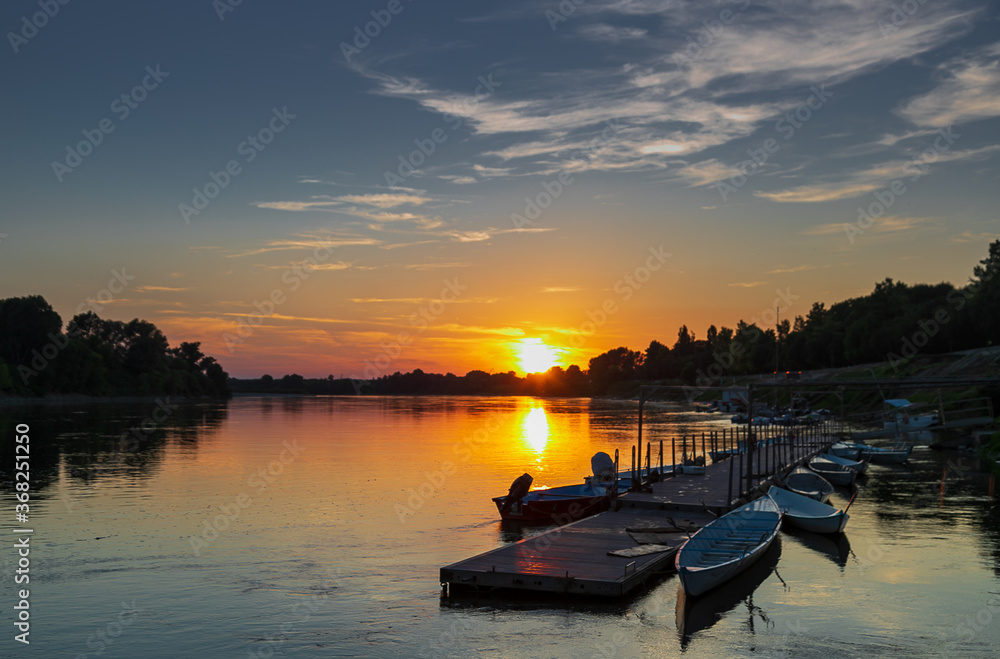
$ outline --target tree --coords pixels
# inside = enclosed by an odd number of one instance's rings
[[[970,313],[981,334],[981,340],[990,345],[1000,342],[1000,277],[996,276],[1000,273],[1000,240],[995,240],[990,244],[987,257],[979,262],[973,269],[974,277],[967,287],[965,292],[970,295]]]
[[[41,295],[0,299],[0,359],[15,367],[26,364],[32,360],[35,351],[42,352],[45,346],[61,338],[62,322],[60,317]]]

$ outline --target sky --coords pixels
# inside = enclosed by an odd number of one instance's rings
[[[701,339],[709,327],[806,315],[813,302],[831,303],[868,293],[879,280],[963,285],[1000,231],[1000,8],[996,2],[870,2],[587,0],[475,3],[419,0],[347,1],[177,0],[169,3],[9,0],[0,7],[3,212],[0,216],[0,297],[43,294],[65,321],[85,310],[115,320],[149,319],[173,344],[197,340],[237,378],[298,373],[307,377],[370,377],[419,368],[429,372],[522,371],[519,345],[546,349],[565,367],[621,345],[641,351],[654,339],[671,345],[683,323]]]

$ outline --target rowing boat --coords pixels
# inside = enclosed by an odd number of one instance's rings
[[[797,494],[773,485],[768,491],[768,495],[784,514],[784,519],[801,529],[817,533],[841,533],[850,517],[844,510],[839,510],[829,505],[808,497]]]
[[[856,461],[834,455],[830,453],[823,453],[817,456],[831,462],[836,463],[856,471],[859,475],[866,472],[868,465],[868,461]]]
[[[846,443],[846,445],[859,451],[859,459],[866,459],[875,464],[899,464],[905,462],[909,457],[912,450],[912,445],[903,447],[887,448],[879,447],[858,443]]]
[[[804,467],[798,467],[785,477],[784,488],[796,493],[825,503],[834,490],[833,486],[821,476]]]
[[[824,478],[833,485],[850,486],[854,481],[858,472],[848,467],[825,459],[818,456],[813,458],[809,462],[809,468]]]
[[[781,514],[773,501],[767,497],[762,497],[714,520],[694,534],[681,548],[676,557],[676,566],[681,583],[687,595],[697,596],[708,591],[744,571],[764,554],[777,535],[781,524]]]
[[[829,453],[835,456],[852,460],[857,460],[861,451],[853,445],[849,445],[843,442],[838,442],[830,446]]]

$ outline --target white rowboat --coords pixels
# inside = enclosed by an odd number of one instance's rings
[[[844,510],[839,510],[829,505],[772,485],[767,495],[770,497],[784,514],[784,519],[801,529],[817,533],[841,533],[850,517]]]
[[[858,474],[862,474],[866,472],[868,465],[868,461],[856,461],[841,457],[828,453],[821,453],[819,457],[829,461],[849,468],[855,470]]]
[[[781,523],[781,514],[773,501],[767,497],[762,497],[714,520],[694,534],[681,548],[675,560],[680,581],[686,593],[695,596],[708,591],[744,571],[764,554],[777,536]]]
[[[860,451],[854,445],[849,445],[843,442],[837,442],[830,447],[829,453],[835,456],[852,460],[858,460]]]
[[[821,476],[804,467],[798,467],[785,478],[784,487],[789,490],[798,494],[812,498],[818,501],[825,502],[834,491],[833,486]]]
[[[846,443],[846,445],[859,451],[860,459],[866,459],[875,464],[899,464],[905,462],[908,458],[912,450],[912,445],[904,447],[888,448],[883,448],[857,443]]]
[[[809,461],[809,468],[824,478],[833,485],[850,486],[854,481],[858,472],[845,466],[836,463],[817,456],[813,458]]]

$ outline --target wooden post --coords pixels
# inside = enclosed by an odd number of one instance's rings
[[[702,450],[703,456],[702,456],[705,463],[706,466],[707,464],[707,454],[705,442],[705,434],[706,433],[702,432]]]
[[[752,478],[753,466],[753,454],[757,451],[750,439],[754,436],[753,425],[753,415],[754,411],[753,400],[753,393],[752,386],[748,386],[748,411],[747,434],[745,440],[745,444],[748,454],[746,480],[746,491],[749,491]]]
[[[728,491],[726,505],[727,503],[727,509],[731,506],[732,502],[732,487],[733,465],[735,461],[735,456],[730,456],[729,461],[729,470],[728,472],[729,476],[728,481]]]
[[[671,451],[672,471],[672,475],[676,477],[676,436],[672,435],[671,441],[672,453]]]
[[[632,448],[632,467],[631,471],[632,475],[632,486],[631,490],[635,488],[637,482],[636,477],[635,462],[636,464],[636,448],[634,445]]]
[[[643,417],[644,397],[643,386],[640,384],[638,418],[638,431],[637,435],[638,449],[638,459],[641,463],[642,455],[641,451],[642,439]],[[638,489],[641,478],[637,478],[633,474],[632,489]],[[635,453],[633,453],[633,465],[635,462]],[[640,475],[641,473],[641,464],[640,465]]]

